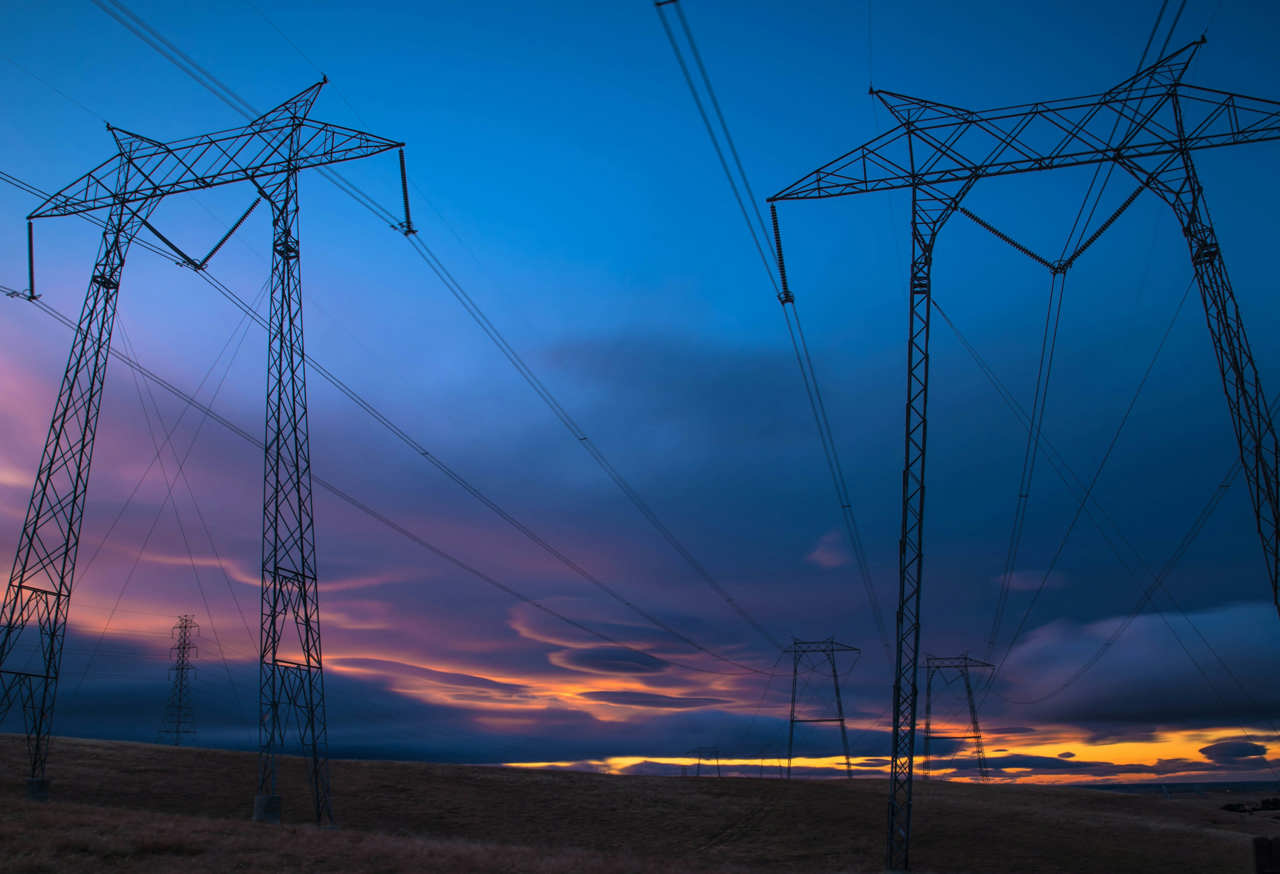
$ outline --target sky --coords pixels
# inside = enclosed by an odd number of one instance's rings
[[[862,651],[837,663],[856,774],[884,772],[892,670],[849,549],[782,316],[651,3],[170,3],[130,0],[129,9],[252,105],[265,110],[328,75],[311,117],[404,141],[418,235],[731,603],[656,532],[516,371],[401,236],[312,171],[299,183],[306,351],[506,511],[618,594],[614,600],[523,537],[311,371],[308,385],[313,471],[399,526],[395,531],[318,487],[314,500],[331,753],[675,774],[703,746],[750,774],[785,756],[792,668],[776,644],[833,637]],[[1144,194],[1070,272],[1043,432],[1063,464],[1086,481],[1098,467],[1167,328],[1169,335],[1093,490],[1096,503],[1057,552],[1079,500],[1043,456],[1035,474],[1005,620],[991,658],[1004,666],[979,703],[994,778],[1038,782],[1277,779],[1277,620],[1246,491],[1237,480],[1148,603],[1134,609],[1237,458],[1228,412],[1181,235],[1167,206]],[[199,744],[254,747],[262,484],[260,450],[113,362],[107,373],[58,698],[56,734],[154,740],[169,690],[170,627],[191,612],[200,626],[194,711]],[[778,3],[682,1],[758,200],[890,127],[868,85],[974,108],[1098,92],[1133,74],[1161,3]],[[843,463],[880,608],[891,623],[897,588],[909,194],[893,193],[779,205],[788,268]],[[105,122],[163,141],[239,125],[243,119],[89,0],[7,5],[0,43],[0,171],[56,191],[116,151]],[[954,333],[934,322],[922,651],[986,657],[1018,490],[1026,434]],[[137,247],[125,266],[114,345],[253,435],[261,435],[266,337],[196,275]],[[934,252],[934,295],[1022,405],[1031,405],[1049,276],[972,224],[952,221]],[[1280,146],[1270,142],[1195,155],[1264,387],[1280,387],[1271,252]],[[0,314],[0,552],[15,550],[71,333],[28,302],[3,299]],[[1207,33],[1188,82],[1280,99],[1274,4],[1188,0],[1168,41],[1171,49]],[[1034,250],[1059,250],[1090,179],[1087,169],[983,181],[966,205]],[[72,217],[36,225],[36,282],[44,303],[74,318],[97,250],[97,228]],[[187,252],[207,252],[253,199],[240,185],[167,199],[152,222]],[[210,264],[209,272],[259,308],[270,267],[269,215],[258,209]],[[25,217],[39,201],[0,184],[0,285],[26,287]],[[345,176],[394,210],[401,192],[391,152],[341,167]],[[832,727],[801,726],[795,748],[802,773],[833,774],[840,742]],[[801,713],[830,715],[829,667],[814,662],[797,672]],[[966,734],[964,696],[956,682],[935,690],[938,733]],[[977,774],[969,745],[940,738],[935,772],[965,780]],[[521,597],[441,558],[401,532],[432,543]]]

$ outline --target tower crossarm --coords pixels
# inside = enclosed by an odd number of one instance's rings
[[[954,669],[994,669],[994,664],[964,655],[957,657],[941,657],[927,656],[926,661],[927,668],[931,670]]]
[[[308,119],[306,115],[323,81],[242,127],[162,143],[116,128],[111,129],[119,146],[118,153],[47,199],[28,218],[37,218],[81,214],[119,203],[135,203],[174,194],[238,182],[262,180],[290,172],[367,157],[405,144],[350,128]],[[131,167],[128,186],[118,191],[116,184],[122,165]]]
[[[1181,152],[1184,148],[1201,149],[1280,139],[1280,102],[1181,83],[1181,73],[1199,43],[1194,43],[1105,93],[981,111],[974,111],[882,90],[875,94],[900,123],[896,127],[810,173],[773,196],[770,201],[815,199],[967,181],[980,178],[1117,161],[1122,163]],[[1184,116],[1184,133],[1180,136],[1174,119],[1176,111]]]

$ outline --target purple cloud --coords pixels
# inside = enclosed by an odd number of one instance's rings
[[[1207,759],[1217,764],[1230,765],[1247,764],[1240,760],[1259,758],[1266,755],[1267,747],[1257,743],[1241,740],[1224,740],[1202,747],[1199,751]]]
[[[681,697],[634,691],[596,691],[583,693],[581,697],[591,700],[626,706],[668,709],[691,709],[732,703],[729,699],[715,698]]]

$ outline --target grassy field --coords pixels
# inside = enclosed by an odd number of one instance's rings
[[[266,826],[249,822],[257,764],[255,754],[57,738],[50,758],[51,800],[43,804],[25,800],[22,737],[0,734],[0,795],[7,815],[0,819],[0,872],[172,871],[187,874],[258,870],[277,872],[535,872],[539,874],[614,872],[866,872],[882,870],[885,782],[645,777],[372,761],[335,761],[332,767],[335,812],[340,828],[322,830],[306,823],[307,792],[300,761],[283,761],[284,826]],[[1079,789],[934,783],[917,783],[912,852],[913,868],[921,872],[1058,872],[1083,873],[1252,872],[1251,835],[1280,835],[1280,817],[1274,812],[1230,813],[1221,804],[1259,799],[1241,793],[1212,797],[1133,796]]]

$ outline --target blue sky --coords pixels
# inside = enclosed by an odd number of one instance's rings
[[[405,141],[419,232],[595,442],[714,576],[777,638],[836,636],[866,651],[846,680],[870,756],[881,754],[889,672],[848,553],[781,316],[650,3],[272,4],[229,3],[186,8],[138,0],[130,8],[249,102],[265,109],[328,74],[313,117]],[[450,726],[421,755],[496,762],[674,755],[700,743],[776,749],[785,679],[608,669],[617,659],[320,493],[316,505],[324,630],[331,671],[334,749],[411,751],[423,725]],[[400,238],[314,174],[301,188],[307,350],[480,488],[602,579],[699,642],[769,671],[778,656],[656,536]],[[1100,91],[1133,72],[1160,4],[1039,4],[764,4],[688,0],[685,8],[757,195],[764,197],[890,126],[865,91],[874,85],[973,108]],[[1236,484],[1168,583],[1194,630],[1162,594],[1156,600],[1212,682],[1207,683],[1158,613],[1139,618],[1096,670],[1044,705],[1019,705],[1068,676],[1131,610],[1145,582],[1125,571],[1089,523],[1077,527],[985,712],[993,730],[1022,728],[1074,743],[1147,739],[1157,760],[1161,731],[1191,751],[1222,738],[1275,732],[1258,714],[1274,708],[1275,615],[1244,487]],[[154,454],[128,369],[109,371],[67,655],[91,648],[125,579],[130,580],[104,640],[118,641],[117,666],[63,689],[63,731],[137,737],[153,734],[165,693],[166,632],[176,612],[196,612],[203,629],[204,736],[229,744],[253,729],[217,702],[252,695],[261,458],[213,423],[202,426],[186,467],[196,499],[177,488],[184,527],[205,516],[214,545],[194,535],[192,562],[154,469],[91,566],[87,560]],[[832,415],[881,603],[891,619],[896,577],[904,351],[907,195],[899,193],[781,206],[789,270]],[[0,78],[13,110],[0,118],[0,168],[45,189],[57,189],[114,152],[104,121],[163,140],[236,125],[242,119],[91,3],[70,0],[8,9]],[[939,654],[981,649],[996,601],[1025,437],[946,326],[935,325],[923,648]],[[1077,473],[1092,474],[1192,274],[1168,208],[1144,196],[1071,272],[1045,431]],[[309,382],[315,471],[441,546],[545,603],[661,657],[700,659],[554,564],[312,375]],[[1161,565],[1235,459],[1235,446],[1198,299],[1191,293],[1095,494],[1148,566]],[[126,267],[116,344],[192,392],[230,337],[238,350],[212,406],[252,433],[261,432],[264,339],[255,327],[240,341],[237,312],[190,273],[137,249]],[[957,222],[945,229],[935,257],[935,295],[1024,405],[1031,399],[1048,275],[981,230]],[[1261,144],[1196,156],[1265,387],[1280,387],[1270,249],[1277,145]],[[30,306],[11,300],[0,317],[2,552],[15,544],[70,335]],[[1170,46],[1209,34],[1187,79],[1210,87],[1280,98],[1276,11],[1269,4],[1187,2]],[[968,205],[1037,250],[1057,251],[1089,179],[1085,170],[983,182]],[[47,303],[74,315],[97,247],[92,225],[65,218],[37,225],[38,282]],[[1021,616],[1075,508],[1073,497],[1042,463],[1035,483],[1008,621]],[[250,201],[246,190],[219,189],[164,203],[155,223],[189,251],[205,252]],[[252,300],[269,273],[269,220],[259,210],[211,265],[213,274]],[[26,195],[5,186],[0,200],[0,284],[24,286]],[[388,154],[347,166],[342,172],[387,205],[399,200],[396,160]],[[103,701],[135,701],[146,719],[105,715]],[[362,701],[377,702],[385,731],[354,718]],[[160,519],[134,574],[127,576],[153,518]],[[197,421],[189,414],[176,431],[184,447]],[[181,408],[161,397],[166,425]]]

